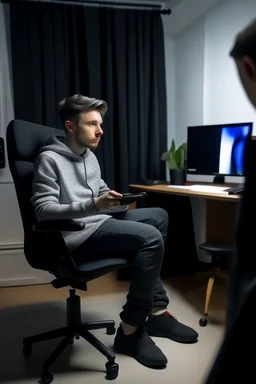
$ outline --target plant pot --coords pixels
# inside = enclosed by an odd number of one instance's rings
[[[185,185],[186,179],[185,169],[171,169],[170,172],[170,177],[171,185]]]

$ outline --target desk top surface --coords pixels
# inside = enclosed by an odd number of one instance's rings
[[[234,202],[238,202],[241,197],[238,195],[230,195],[226,193],[203,191],[199,191],[195,190],[187,189],[182,186],[181,187],[177,186],[165,185],[150,185],[130,184],[129,187],[134,190],[146,191],[151,192],[177,195],[195,197],[202,198],[206,199],[219,200]]]

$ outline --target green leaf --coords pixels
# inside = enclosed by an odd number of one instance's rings
[[[177,167],[177,163],[175,157],[176,156],[172,156],[170,162],[169,160],[168,165],[169,169],[176,169]]]
[[[168,151],[166,151],[162,154],[161,159],[161,160],[168,161],[170,161],[170,152]]]
[[[185,158],[186,148],[186,144],[182,144],[176,151],[175,156],[177,164],[177,166],[179,169],[183,169],[185,165]]]
[[[170,150],[171,156],[173,156],[175,152],[175,144],[174,140],[172,140]]]
[[[169,151],[165,151],[160,158],[168,163],[168,168],[171,169],[184,169],[185,165],[185,158],[187,146],[185,142],[176,149],[175,142],[173,139],[171,143],[170,149]]]
[[[187,147],[186,143],[184,143],[181,145],[180,146],[177,150],[178,151],[184,151],[185,152],[186,151],[186,147]]]

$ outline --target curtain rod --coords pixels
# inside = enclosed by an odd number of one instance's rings
[[[86,1],[80,0],[35,0],[0,0],[0,2],[9,4],[12,3],[32,2],[59,3],[73,3],[81,5],[90,5],[94,6],[111,7],[123,7],[140,8],[144,9],[146,8],[156,12],[159,12],[160,14],[169,15],[171,14],[171,9],[162,9],[160,4],[155,4],[144,3],[128,2],[130,3],[124,2],[107,1],[93,0],[84,0]]]

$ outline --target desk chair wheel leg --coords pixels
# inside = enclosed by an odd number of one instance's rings
[[[115,363],[115,354],[107,347],[101,342],[92,334],[86,329],[82,327],[80,330],[80,336],[90,343],[93,346],[108,359],[108,362],[105,364],[107,376],[105,377],[109,380],[113,380],[117,378],[118,374],[119,368],[118,364]],[[110,329],[112,328],[114,327],[110,327]]]
[[[54,377],[52,373],[49,371],[44,371],[41,376],[42,383],[44,384],[48,384],[52,383]]]
[[[43,372],[41,376],[42,383],[45,384],[50,384],[53,380],[53,374],[49,371],[49,367],[52,365],[65,349],[69,346],[71,341],[75,338],[75,334],[68,334],[65,338],[61,340],[61,341],[56,347],[48,358],[45,362],[43,366]]]
[[[116,331],[115,327],[110,327],[106,329],[106,333],[109,335],[114,335]]]
[[[108,380],[113,380],[117,378],[119,372],[119,368],[118,364],[113,361],[108,361],[105,365],[107,374],[106,376]]]
[[[74,342],[75,339],[78,340],[80,339],[80,335],[78,334],[75,335],[75,336],[70,342],[71,345],[75,343]]]

